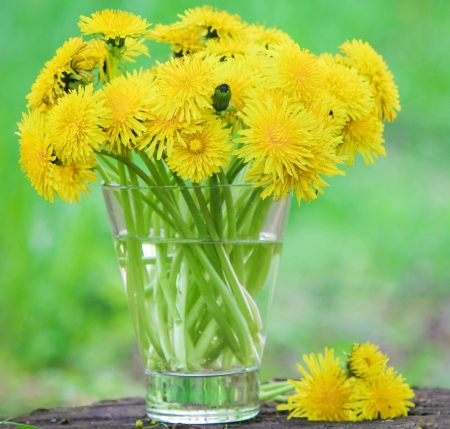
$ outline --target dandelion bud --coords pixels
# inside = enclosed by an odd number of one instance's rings
[[[231,90],[229,85],[225,83],[222,84],[216,87],[213,97],[213,105],[216,111],[220,112],[226,110],[229,104],[231,97]]]

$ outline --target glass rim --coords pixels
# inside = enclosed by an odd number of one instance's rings
[[[203,184],[196,186],[192,184],[186,184],[185,187],[177,185],[124,185],[116,183],[106,183],[102,181],[100,186],[104,189],[118,190],[119,189],[169,189],[167,190],[176,189],[194,189],[197,187],[201,189],[222,188],[235,188],[252,189],[263,188],[263,186],[254,186],[257,184],[253,182],[249,183],[233,184],[225,184],[209,185]]]

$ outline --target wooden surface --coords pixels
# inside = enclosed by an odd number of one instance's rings
[[[343,422],[310,422],[304,419],[296,419],[286,420],[287,413],[276,412],[275,403],[268,402],[262,403],[261,412],[256,418],[241,423],[196,426],[176,424],[162,425],[153,425],[145,416],[145,403],[143,398],[129,398],[105,401],[82,407],[43,409],[34,410],[28,417],[14,420],[22,423],[26,423],[45,429],[64,427],[72,429],[102,428],[134,428],[137,420],[142,420],[144,429],[150,427],[177,429],[186,428],[221,429],[227,427],[227,429],[239,428],[250,429],[278,429],[283,428],[322,429],[326,428],[355,429],[410,429],[414,428],[433,429],[450,429],[450,389],[414,389],[416,395],[413,401],[416,405],[411,411],[408,417],[385,421]],[[2,426],[6,429],[12,426]]]

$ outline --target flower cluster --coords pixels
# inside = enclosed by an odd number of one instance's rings
[[[25,114],[19,126],[21,165],[39,194],[52,201],[55,194],[65,201],[80,201],[80,193],[88,193],[87,182],[95,180],[94,169],[107,181],[121,182],[118,171],[111,162],[126,158],[134,164],[133,155],[157,160],[162,168],[181,179],[201,183],[224,170],[229,183],[246,180],[262,188],[261,198],[284,199],[290,193],[295,194],[299,202],[315,200],[327,184],[324,178],[345,174],[338,167],[345,162],[350,166],[358,152],[368,164],[385,154],[383,135],[384,121],[393,121],[400,108],[398,91],[387,65],[368,43],[358,40],[348,41],[340,46],[341,54],[316,55],[301,47],[281,30],[244,22],[239,16],[205,6],[186,10],[174,24],[152,26],[146,20],[127,12],[108,10],[81,17],[79,25],[83,37],[72,38],[57,50],[55,57],[46,63],[27,96],[29,112]],[[147,70],[127,70],[126,64],[140,55],[150,55],[144,42],[148,39],[171,44],[172,58]]]
[[[378,347],[369,343],[363,344],[354,344],[347,363],[342,368],[339,358],[335,357],[333,349],[325,349],[325,354],[303,356],[307,368],[297,364],[299,370],[303,376],[300,380],[287,380],[295,389],[295,393],[287,397],[287,403],[279,405],[277,409],[290,411],[288,418],[295,417],[303,417],[312,420],[341,421],[348,420],[357,421],[361,420],[388,419],[406,416],[410,407],[415,406],[409,399],[414,398],[414,393],[402,376],[395,371],[393,367],[387,367],[388,357],[381,352]]]

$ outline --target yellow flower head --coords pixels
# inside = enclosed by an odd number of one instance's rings
[[[191,27],[179,26],[177,23],[168,25],[157,24],[154,29],[150,30],[147,38],[159,42],[172,44],[171,48],[174,53],[183,55],[190,54],[200,51],[205,43],[201,38],[202,27],[189,28]]]
[[[55,105],[58,99],[71,89],[76,87],[77,82],[88,83],[82,80],[90,77],[84,73],[79,72],[79,68],[84,67],[84,63],[80,65],[79,58],[79,54],[87,48],[87,44],[79,38],[71,38],[65,42],[63,46],[57,49],[56,54],[51,60],[46,62],[44,68],[41,72],[32,86],[31,93],[26,96],[28,103],[27,107],[34,109],[38,108],[45,111]],[[89,79],[92,80],[93,76]]]
[[[173,59],[163,64],[159,63],[156,72],[157,77],[156,81],[156,85],[153,92],[153,105],[155,114],[166,119],[177,116],[180,121],[185,121],[190,122],[201,118],[201,111],[204,109],[213,109],[211,98],[217,85],[223,82],[223,75],[218,57],[212,56],[191,55],[181,58]]]
[[[266,77],[265,81],[268,88],[281,88],[286,92],[292,94],[305,101],[309,100],[321,89],[322,81],[321,72],[317,58],[307,50],[302,49],[296,44],[292,42],[273,46],[267,50],[267,57],[262,60],[262,69]]]
[[[278,177],[283,183],[286,175],[296,175],[296,167],[303,169],[310,165],[313,157],[311,153],[312,139],[311,130],[315,125],[313,118],[306,110],[297,105],[291,103],[288,95],[284,96],[281,104],[276,103],[273,97],[268,93],[256,99],[250,99],[239,115],[247,127],[237,132],[243,137],[234,140],[245,145],[234,153],[240,157],[245,157],[245,162],[255,159],[255,164],[264,163],[264,173]]]
[[[349,359],[349,369],[356,377],[369,377],[384,372],[386,369],[389,358],[380,351],[378,346],[377,346],[368,342],[361,345],[357,343],[354,344]]]
[[[220,167],[225,166],[228,162],[231,149],[231,144],[228,143],[228,130],[222,128],[222,122],[218,119],[205,122],[201,130],[186,134],[182,134],[183,143],[179,142],[174,144],[171,155],[167,157],[166,162],[169,168],[185,180],[189,179],[193,182],[199,183],[204,179],[220,171]]]
[[[149,157],[152,157],[157,147],[157,159],[160,159],[165,149],[169,157],[172,153],[172,149],[176,141],[180,141],[183,145],[184,143],[181,137],[181,133],[186,134],[201,130],[203,126],[199,124],[204,121],[203,119],[191,122],[181,121],[176,117],[172,117],[171,119],[167,119],[155,116],[152,116],[150,120],[144,122],[144,124],[147,129],[138,141],[139,149],[147,149]]]
[[[58,166],[59,177],[58,196],[65,202],[80,202],[82,193],[87,197],[91,189],[85,183],[97,181],[97,177],[95,173],[92,169],[96,164],[90,164],[66,165]]]
[[[261,74],[256,67],[248,67],[248,63],[247,59],[241,59],[229,58],[224,64],[223,69],[224,81],[230,86],[232,95],[231,96],[230,103],[239,111],[241,111],[245,105],[246,101],[246,94],[248,90],[256,85],[262,78]]]
[[[402,376],[397,374],[391,366],[387,370],[365,379],[366,378],[357,378],[352,381],[352,393],[347,406],[351,411],[351,420],[391,419],[408,415],[409,407],[414,407],[414,403],[408,400],[414,397],[414,393]]]
[[[322,66],[323,74],[323,89],[335,97],[346,111],[347,115],[352,119],[358,119],[369,115],[374,110],[375,106],[371,88],[368,82],[357,73],[355,69],[351,69],[340,64],[336,63]]]
[[[242,21],[239,15],[232,15],[225,11],[220,11],[209,6],[204,6],[186,10],[184,15],[178,15],[181,19],[181,23],[177,24],[181,27],[193,28],[198,27],[204,29],[204,34],[207,38],[212,37],[231,37],[241,35],[245,30],[248,24]]]
[[[149,30],[147,29],[150,25],[147,20],[128,12],[106,9],[102,11],[93,13],[90,17],[80,16],[80,21],[78,25],[82,33],[87,35],[92,34],[102,34],[106,40],[129,37],[136,38],[147,35]]]
[[[288,380],[295,388],[295,394],[288,397],[288,403],[277,407],[278,410],[287,410],[291,412],[288,418],[295,417],[302,417],[311,420],[338,421],[348,420],[349,416],[349,412],[345,407],[349,399],[351,391],[349,382],[339,365],[339,358],[334,358],[334,350],[325,348],[325,355],[319,354],[310,354],[310,356],[302,355],[308,369],[305,369],[301,364],[296,365],[303,376],[299,381],[293,380]]]
[[[334,55],[330,53],[323,53],[318,56],[319,65],[323,66],[337,64],[345,64],[344,58],[339,54]]]
[[[108,142],[112,149],[120,153],[124,153],[136,146],[139,138],[146,130],[146,126],[142,123],[150,117],[150,109],[149,104],[153,86],[154,75],[150,72],[141,72],[137,73],[135,69],[133,73],[114,78],[104,89],[103,95],[105,102],[105,106],[111,110],[112,121],[106,131]]]
[[[22,121],[18,124],[20,140],[20,161],[22,171],[24,171],[39,195],[43,195],[49,202],[54,202],[54,192],[58,189],[59,175],[55,162],[56,158],[53,152],[53,148],[45,134],[44,127],[44,116],[39,110],[35,110],[28,114],[23,114]]]
[[[308,103],[307,102],[306,107],[313,115],[315,120],[322,123],[326,122],[332,129],[333,135],[341,137],[342,130],[348,119],[347,111],[339,101],[333,95],[328,93],[325,91],[320,91],[312,101]],[[338,142],[335,142],[334,147],[336,147],[338,143],[342,143],[342,136]]]
[[[108,53],[105,44],[102,40],[94,39],[87,42],[83,43],[83,45],[77,52],[72,61],[73,69],[80,70],[91,71],[98,65],[99,70],[100,74],[106,61]]]
[[[265,169],[264,165],[254,163],[248,172],[245,179],[255,183],[256,187],[265,187],[261,195],[263,199],[271,195],[274,200],[285,199],[291,191],[295,193],[299,206],[302,199],[308,203],[312,200],[316,200],[318,193],[323,194],[323,188],[329,185],[321,176],[331,177],[335,175],[344,175],[346,174],[338,169],[338,164],[343,164],[343,157],[337,156],[333,147],[334,141],[340,137],[333,137],[332,130],[328,125],[326,120],[311,131],[314,144],[310,148],[311,157],[310,164],[306,165],[301,168],[295,166],[292,172],[294,174],[289,174],[283,166],[283,176],[281,177],[265,173]]]
[[[72,91],[68,94],[59,100],[58,104],[49,112],[46,127],[46,131],[49,139],[53,144],[57,156],[64,164],[81,163],[85,163],[92,160],[95,156],[94,150],[97,150],[101,144],[105,141],[106,135],[102,129],[109,127],[110,121],[110,110],[103,106],[103,100],[101,100],[101,91],[94,92],[92,84],[79,89],[78,91]]]
[[[265,48],[269,48],[271,46],[276,45],[294,43],[290,36],[286,33],[280,30],[273,27],[266,28],[264,25],[252,24],[246,28],[245,35],[248,40],[261,46]]]
[[[399,101],[398,87],[394,83],[393,77],[382,57],[366,42],[359,40],[347,41],[340,46],[340,50],[348,56],[346,63],[359,71],[357,72],[369,81],[373,89],[373,95],[382,120],[392,121],[396,118],[397,114],[395,110],[400,111],[401,107]]]
[[[356,152],[361,154],[366,164],[374,164],[374,157],[386,157],[386,151],[383,145],[384,141],[383,137],[384,124],[374,110],[369,116],[354,120],[350,119],[345,125],[342,131],[343,143],[337,149],[338,154],[348,154],[347,166],[353,165]]]
[[[130,62],[136,62],[135,58],[140,57],[138,56],[144,55],[150,57],[149,53],[148,48],[144,43],[146,39],[139,39],[127,38],[125,41],[125,50],[122,55],[122,60]]]
[[[221,38],[215,38],[207,40],[203,48],[206,52],[220,56],[221,58],[226,57],[224,58],[234,57],[232,58],[241,57],[246,57],[250,55],[257,55],[262,49],[260,46],[245,39],[237,37],[223,37]]]

